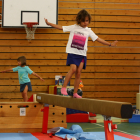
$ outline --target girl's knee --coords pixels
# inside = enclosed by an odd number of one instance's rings
[[[76,67],[72,67],[71,69],[72,73],[75,73],[76,71]]]
[[[28,95],[27,94],[27,92],[23,91],[22,94],[24,96]]]
[[[81,72],[79,71],[77,71],[76,76],[78,78],[80,78],[81,74]]]

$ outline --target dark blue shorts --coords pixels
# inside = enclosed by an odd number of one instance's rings
[[[28,91],[32,91],[32,89],[31,82],[27,82],[29,83],[21,84],[20,85],[20,92],[23,92],[27,84],[28,88]]]
[[[86,65],[87,57],[85,56],[73,54],[68,53],[67,57],[67,61],[66,65],[70,66],[70,64],[76,64],[74,65],[79,66],[83,59],[84,59],[84,64],[83,69],[86,69]]]

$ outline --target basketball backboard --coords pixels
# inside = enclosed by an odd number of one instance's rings
[[[3,0],[2,11],[3,9],[2,16],[2,27],[7,28],[17,28],[24,27],[23,22],[38,22],[37,28],[44,28],[51,27],[45,24],[44,18],[47,18],[49,22],[56,24],[57,24],[58,18],[58,0]]]

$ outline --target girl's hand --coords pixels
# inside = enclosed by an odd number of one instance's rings
[[[44,18],[45,21],[48,26],[49,24],[48,20]]]
[[[42,78],[39,79],[42,81],[44,81],[44,79]]]
[[[113,47],[116,46],[118,45],[116,45],[118,41],[115,41],[111,43],[112,48]]]
[[[61,30],[63,30],[62,26],[60,25],[54,24],[50,22],[48,22],[48,20],[44,18],[45,21],[47,25],[48,25],[54,28]]]

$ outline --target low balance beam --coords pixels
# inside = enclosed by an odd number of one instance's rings
[[[38,93],[36,97],[36,100],[40,103],[44,103],[52,105],[60,106],[62,107],[74,109],[88,112],[92,112],[97,114],[101,114],[107,116],[122,118],[132,118],[132,116],[133,112],[131,103],[123,102],[109,101],[103,100],[91,99],[83,98],[77,99],[79,98],[73,98],[69,96],[65,96],[55,95],[43,93]]]

